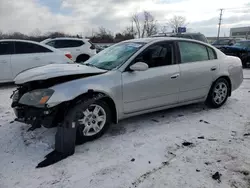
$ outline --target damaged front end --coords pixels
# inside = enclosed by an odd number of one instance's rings
[[[42,126],[48,128],[57,127],[57,132],[55,136],[55,150],[49,154],[45,156],[45,160],[38,164],[37,168],[44,167],[48,166],[57,162],[75,153],[76,136],[76,132],[77,128],[74,124],[68,124],[66,120],[64,119],[69,110],[71,106],[76,101],[63,101],[59,104],[52,107],[49,107],[46,103],[54,93],[54,90],[49,88],[55,85],[59,84],[73,80],[83,78],[89,76],[97,75],[97,73],[93,74],[87,74],[64,76],[55,78],[51,78],[46,80],[33,81],[17,85],[17,89],[13,93],[11,97],[12,101],[11,107],[12,107],[16,116],[16,121],[32,125],[27,131],[31,131]],[[93,95],[91,90],[86,94],[86,98],[89,95]],[[86,108],[89,106],[86,104]]]

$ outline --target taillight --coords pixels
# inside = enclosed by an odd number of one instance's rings
[[[64,55],[71,60],[72,60],[72,55],[68,53]]]

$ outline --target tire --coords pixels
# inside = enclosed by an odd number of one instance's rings
[[[84,62],[90,58],[88,55],[82,54],[84,55],[79,55],[76,60],[77,64],[78,63]]]
[[[87,106],[84,102],[78,104],[71,109],[68,114],[67,114],[65,119],[70,119],[73,123],[73,121],[76,122],[77,128],[76,140],[76,144],[81,144],[98,138],[102,136],[108,128],[111,123],[111,112],[109,107],[106,102],[105,102],[101,100],[93,101],[93,102]],[[99,121],[101,118],[98,120],[97,116],[94,112],[95,107],[99,108],[99,114],[97,115],[103,116],[103,122]],[[88,121],[88,126],[87,124]]]
[[[209,107],[216,108],[218,108],[222,106],[227,100],[229,95],[230,89],[229,84],[227,80],[223,78],[219,78],[212,86],[210,90],[207,98],[206,103]]]

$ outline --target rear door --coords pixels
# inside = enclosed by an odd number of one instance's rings
[[[179,41],[178,44],[180,52],[181,61],[180,64],[181,80],[180,89],[179,102],[185,102],[194,100],[198,100],[206,97],[213,82],[214,81],[219,70],[219,63],[217,59],[216,54],[213,49],[204,45],[195,42],[183,41]]]
[[[62,39],[58,40],[60,39],[56,40],[55,41],[55,48],[57,48],[63,51],[67,51],[71,53],[72,56],[74,61],[76,60],[77,56],[81,54],[82,52],[81,47],[82,49],[82,45],[84,45],[84,43],[82,40],[78,40]]]
[[[8,41],[4,41],[6,42],[0,42],[0,82],[5,82],[12,81],[13,78],[11,64],[11,55],[14,51],[14,42]]]
[[[28,69],[45,65],[52,63],[53,63],[54,59],[53,58],[53,51],[40,45],[28,42],[22,42],[16,41],[15,44],[15,51],[11,58],[11,63],[14,77],[19,73],[23,71]]]

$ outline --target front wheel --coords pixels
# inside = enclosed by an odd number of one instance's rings
[[[74,123],[75,121],[77,125],[77,128],[76,143],[79,144],[96,139],[102,136],[108,128],[111,122],[111,114],[110,109],[106,102],[102,101],[103,100],[98,100],[87,106],[86,105],[85,103],[79,104],[76,106],[71,110],[74,113],[69,113],[70,119],[74,119]]]
[[[227,80],[223,78],[220,78],[215,82],[211,88],[207,98],[206,102],[210,107],[214,108],[218,108],[220,107],[226,102],[229,95],[230,89],[229,84]]]

